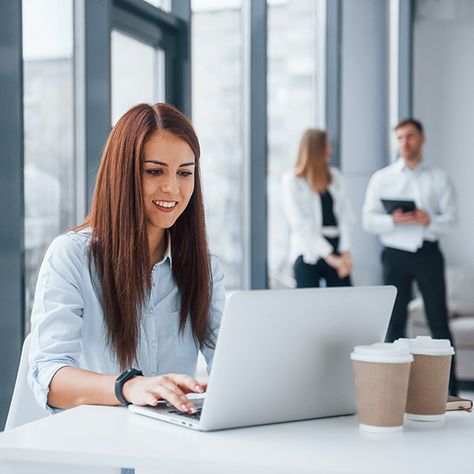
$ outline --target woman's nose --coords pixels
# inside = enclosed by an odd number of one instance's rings
[[[161,184],[161,188],[163,192],[171,194],[176,194],[178,191],[178,184],[176,178],[172,177],[165,179]]]

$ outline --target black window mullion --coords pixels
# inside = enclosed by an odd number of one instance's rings
[[[246,210],[250,216],[250,252],[248,265],[250,265],[250,289],[263,289],[268,287],[267,256],[268,252],[267,237],[267,7],[266,0],[249,0],[250,18],[246,21],[250,21],[249,84],[249,115],[248,119],[249,151],[248,175],[250,196]]]
[[[326,64],[325,71],[326,96],[325,119],[326,127],[331,138],[333,150],[332,164],[335,166],[341,166],[340,151],[341,123],[341,18],[341,13],[342,9],[341,0],[333,0],[327,2],[326,13],[326,45],[325,60]]]
[[[176,86],[179,92],[174,98],[175,104],[181,111],[189,117],[192,117],[192,99],[191,54],[191,21],[192,17],[191,10],[191,0],[172,0],[172,12],[178,19],[178,23],[176,31],[174,44],[176,48],[175,69],[175,78]]]
[[[111,127],[111,7],[108,1],[98,2],[94,0],[85,0],[85,45],[84,49],[85,59],[84,81],[85,119],[86,179],[88,202],[88,206],[90,205],[92,194],[104,144]]]
[[[399,85],[398,96],[398,120],[402,120],[408,117],[412,116],[413,102],[413,38],[414,0],[401,0],[399,4],[399,55],[398,59],[399,65],[399,76],[398,81]]]
[[[163,47],[164,37],[164,29],[158,25],[141,17],[138,17],[129,11],[118,8],[114,8],[112,14],[112,24],[114,29],[117,29],[154,47]]]
[[[23,110],[22,19],[21,2],[17,0],[5,0],[0,3],[0,83],[0,129],[2,133],[2,145],[0,149],[0,244],[0,372],[2,376],[0,387],[0,429],[4,426],[15,381],[24,333],[24,312],[25,308],[24,293],[24,214],[23,191]]]

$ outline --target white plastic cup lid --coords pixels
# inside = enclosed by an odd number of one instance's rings
[[[382,363],[408,363],[413,361],[413,357],[410,353],[408,344],[401,342],[402,343],[395,342],[393,343],[377,343],[370,345],[360,346],[356,346],[351,354],[351,359],[355,361]]]
[[[437,356],[453,355],[455,352],[453,347],[448,339],[434,339],[429,336],[418,336],[413,339],[399,339],[395,342],[405,343],[409,345],[411,355],[412,354],[419,355],[439,355]]]

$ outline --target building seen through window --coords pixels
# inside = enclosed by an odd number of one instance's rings
[[[236,0],[223,2],[200,0],[192,0],[192,101],[193,120],[201,145],[201,161],[203,188],[210,251],[219,257],[223,265],[226,278],[226,286],[228,290],[242,288],[243,270],[242,252],[244,235],[242,223],[243,198],[242,194],[243,184],[242,75],[242,9],[241,2]]]
[[[75,225],[76,194],[74,144],[73,38],[73,0],[23,0],[23,26],[24,158],[25,254],[25,329],[29,332],[29,321],[38,271],[47,246],[54,237]]]
[[[301,136],[306,128],[318,126],[322,119],[317,112],[321,109],[318,99],[321,95],[321,77],[318,70],[319,58],[322,49],[318,41],[320,36],[318,31],[320,10],[320,2],[312,0],[270,0],[268,4],[267,84],[268,94],[267,110],[268,114],[267,198],[268,212],[268,261],[269,285],[274,288],[294,286],[292,269],[288,260],[288,246],[289,230],[282,208],[285,197],[282,193],[281,184],[282,175],[294,165]]]
[[[112,125],[116,122],[125,112],[138,103],[149,103],[164,102],[165,98],[165,52],[118,30],[113,30],[111,38],[111,54],[112,58],[111,65],[112,109]]]

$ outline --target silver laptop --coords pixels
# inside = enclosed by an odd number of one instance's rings
[[[206,431],[351,414],[355,412],[355,397],[350,354],[354,346],[383,341],[396,295],[396,289],[391,286],[363,287],[244,291],[231,294],[225,308],[206,394],[192,400],[199,412],[193,415],[183,414],[161,402],[157,407],[128,406],[133,412],[198,430]]]

